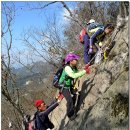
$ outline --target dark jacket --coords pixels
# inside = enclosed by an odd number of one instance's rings
[[[54,125],[53,124],[48,117],[48,116],[50,113],[51,112],[59,105],[55,99],[47,108],[45,111],[41,112],[37,111],[36,118],[36,122],[37,130],[45,130],[49,128],[52,129],[54,128]]]

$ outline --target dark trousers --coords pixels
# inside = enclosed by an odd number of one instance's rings
[[[74,111],[73,98],[72,100],[70,89],[63,88],[63,89],[62,93],[65,98],[67,102],[67,116],[70,117],[74,115]]]
[[[71,94],[73,95],[72,98],[73,104],[75,108],[76,99],[77,95],[76,93],[78,90],[73,88],[73,86],[71,86],[70,89]]]
[[[89,53],[88,55],[90,40],[89,42],[90,37],[86,34],[83,39],[84,41],[84,61],[86,65],[90,60],[90,58]]]

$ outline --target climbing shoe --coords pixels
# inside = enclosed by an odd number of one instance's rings
[[[75,119],[77,116],[77,114],[72,115],[74,116],[69,117],[69,118],[71,121]]]

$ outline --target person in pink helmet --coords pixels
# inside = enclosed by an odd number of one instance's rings
[[[74,108],[74,104],[73,99],[71,95],[73,94],[73,91],[74,79],[81,77],[87,73],[88,74],[90,73],[89,69],[89,65],[84,68],[84,70],[78,71],[77,67],[78,61],[78,60],[80,57],[78,55],[72,53],[68,54],[65,58],[65,61],[66,65],[63,71],[59,81],[60,84],[64,84],[64,86],[62,92],[62,93],[65,98],[67,102],[67,116],[71,119],[69,120],[74,120],[76,118],[76,114]]]

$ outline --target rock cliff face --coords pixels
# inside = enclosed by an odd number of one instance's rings
[[[55,109],[52,114],[52,119],[50,119],[54,122],[55,126],[54,130],[128,130],[128,72],[129,68],[128,59],[128,23],[126,23],[120,30],[114,40],[115,45],[114,46],[111,51],[107,60],[97,65],[97,70],[93,69],[93,65],[92,67],[92,71],[90,75],[85,75],[84,77],[80,78],[77,84],[79,87],[80,93],[81,95],[79,99],[77,107],[78,111],[78,115],[76,119],[72,121],[69,121],[67,117],[65,116],[66,112],[66,103],[65,99],[62,101],[58,108]]]

